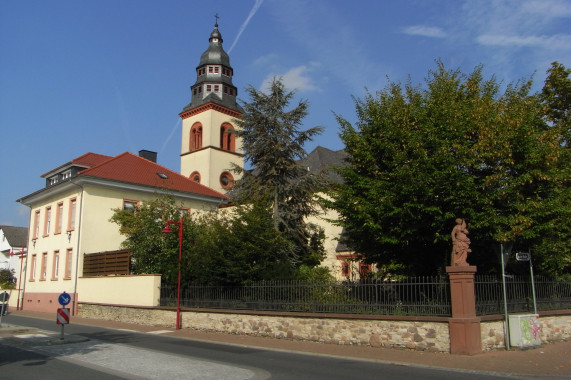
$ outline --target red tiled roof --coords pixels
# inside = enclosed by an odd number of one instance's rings
[[[125,152],[115,157],[111,157],[90,168],[84,170],[79,173],[80,176],[89,176],[159,188],[192,193],[218,198],[228,198],[227,196],[169,169],[146,159],[128,152]],[[164,174],[168,178],[161,178],[160,174]]]
[[[46,177],[58,172],[65,168],[68,168],[75,165],[88,168],[94,166],[114,157],[93,153],[89,152],[74,159],[69,162],[59,166],[41,175],[41,177]]]
[[[90,167],[97,165],[103,162],[112,158],[114,157],[89,152],[72,160],[71,163],[73,164]]]

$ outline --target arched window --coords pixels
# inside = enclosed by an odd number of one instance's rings
[[[201,179],[200,173],[197,171],[195,171],[191,173],[189,177],[190,179],[198,183],[200,183]]]
[[[192,127],[190,133],[190,141],[189,146],[191,151],[196,150],[202,148],[202,125],[199,123],[195,123]]]
[[[221,127],[220,134],[220,145],[221,149],[226,150],[233,152],[235,151],[235,136],[234,129],[232,125],[228,123],[224,123]]]

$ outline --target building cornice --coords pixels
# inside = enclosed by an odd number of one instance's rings
[[[218,112],[223,113],[232,117],[237,118],[241,116],[240,112],[233,110],[229,108],[213,102],[209,102],[192,109],[185,111],[181,112],[179,115],[183,120],[206,111],[210,110],[214,110]]]
[[[227,150],[222,149],[222,148],[210,145],[195,150],[182,153],[180,155],[181,157],[184,156],[195,153],[210,149],[225,153],[234,155],[238,157],[242,157],[245,155],[244,154]]]

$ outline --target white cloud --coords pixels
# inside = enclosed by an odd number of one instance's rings
[[[483,45],[498,46],[530,47],[541,47],[554,50],[557,49],[571,49],[571,35],[562,35],[562,34],[550,36],[532,36],[502,35],[484,34],[477,37],[477,42]]]
[[[253,63],[255,65],[267,65],[277,60],[278,56],[276,53],[272,53],[256,58]]]
[[[274,77],[281,77],[285,86],[289,91],[293,90],[297,92],[318,91],[322,90],[314,83],[314,81],[309,74],[310,74],[313,69],[320,64],[313,62],[308,65],[310,66],[304,65],[298,66],[290,69],[286,72],[282,74],[270,74],[265,78],[260,87],[260,91],[266,91]]]
[[[413,25],[415,26],[410,26],[403,28],[402,32],[405,34],[436,38],[442,38],[446,37],[446,34],[441,28],[421,25]]]
[[[535,16],[541,15],[550,19],[553,18],[560,18],[571,17],[571,3],[567,0],[534,0],[523,3],[522,7],[522,11],[526,12]]]

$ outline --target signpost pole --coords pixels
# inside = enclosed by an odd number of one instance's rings
[[[534,314],[537,315],[537,308],[535,291],[534,278],[533,268],[531,254],[530,252],[518,252],[516,255],[516,259],[519,261],[527,261],[529,262],[530,272],[531,279],[532,293],[534,308]]]
[[[536,296],[534,281],[533,264],[532,266],[531,253],[529,262],[530,268],[530,273],[531,279],[532,291],[534,307],[534,314],[537,315],[538,315],[537,309]]]
[[[508,351],[510,350],[510,343],[509,322],[509,318],[507,306],[507,298],[506,291],[505,274],[504,251],[504,246],[503,242],[500,246],[500,250],[502,274],[502,279],[503,299],[504,303],[505,325],[505,344]]]
[[[69,304],[71,300],[71,296],[64,291],[63,293],[58,296],[58,301],[63,307],[58,309],[56,317],[57,318],[56,322],[61,325],[61,329],[60,340],[64,340],[64,325],[69,323],[69,309],[64,307]]]

